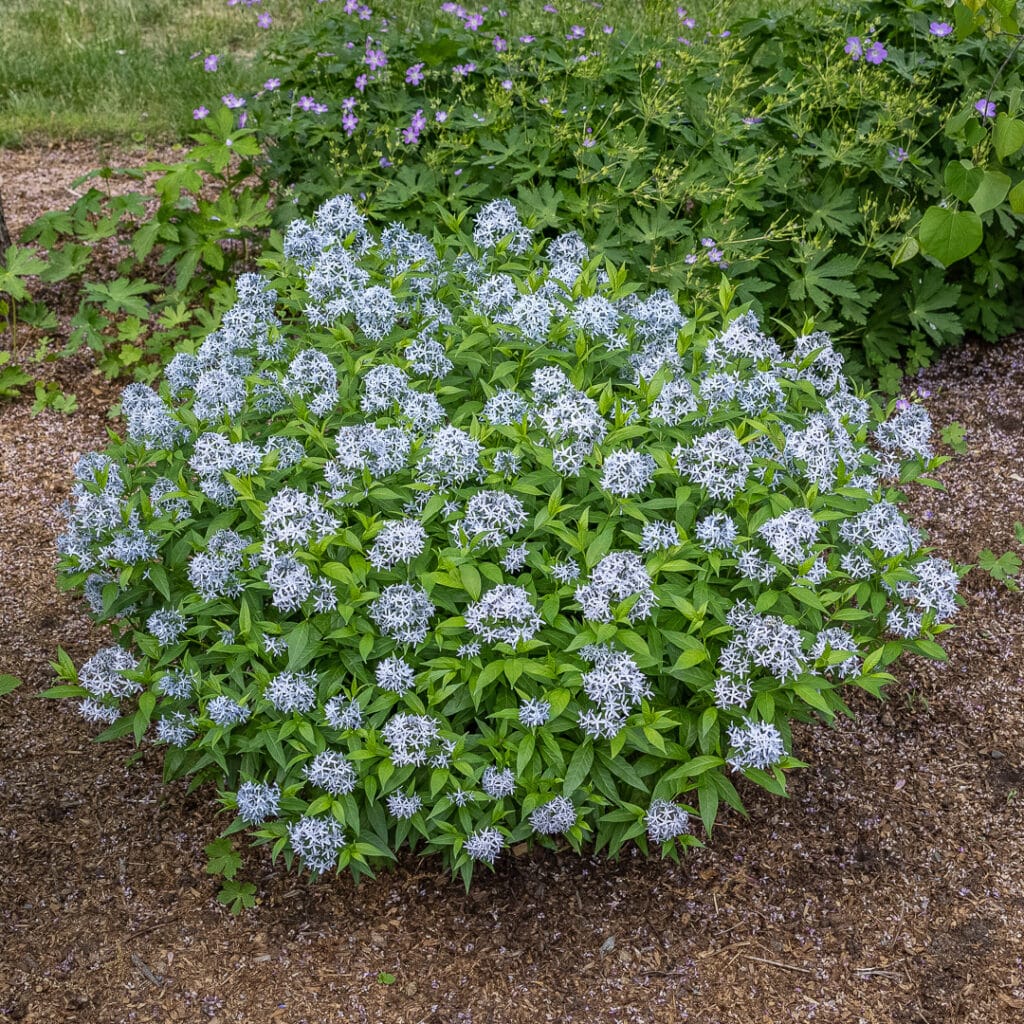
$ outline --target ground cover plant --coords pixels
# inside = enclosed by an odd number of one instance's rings
[[[96,348],[107,372],[151,379],[158,369],[139,354],[167,357],[183,339],[201,336],[188,307],[214,283],[227,283],[251,247],[265,241],[274,204],[278,227],[340,190],[365,196],[368,214],[380,227],[395,217],[420,230],[448,210],[511,193],[533,227],[554,234],[570,225],[637,276],[707,301],[724,273],[763,316],[813,319],[848,355],[850,372],[894,389],[902,373],[927,363],[936,349],[973,331],[993,340],[1019,325],[1018,235],[1024,200],[1016,7],[1008,1],[893,5],[855,0],[842,4],[691,13],[671,5],[652,6],[634,19],[621,7],[538,4],[476,12],[460,6],[317,4],[292,32],[267,31],[256,91],[214,52],[210,94],[194,108],[198,145],[177,164],[161,165],[155,213],[143,194],[113,202],[93,188],[68,211],[32,227],[24,239],[51,250],[48,280],[87,280],[91,238],[127,233],[135,255],[122,263],[117,285],[98,281],[102,295],[85,292],[72,343]],[[166,267],[153,288],[130,287],[158,257]]]
[[[844,713],[846,684],[880,695],[901,652],[943,657],[935,638],[955,609],[957,576],[898,511],[899,483],[926,482],[937,465],[926,411],[914,403],[889,418],[851,387],[828,337],[817,331],[780,346],[743,311],[718,330],[687,320],[667,291],[640,292],[621,269],[589,253],[576,233],[536,241],[507,200],[487,203],[469,226],[453,216],[434,242],[394,224],[375,238],[351,197],[338,197],[287,229],[281,256],[238,281],[237,300],[194,355],[180,352],[168,366],[159,392],[133,383],[122,398],[128,436],[78,462],[68,532],[59,540],[65,584],[82,588],[98,620],[110,622],[117,641],[77,669],[62,655],[55,696],[79,698],[83,716],[107,726],[106,739],[129,734],[166,744],[165,775],[215,781],[241,829],[315,873],[346,866],[358,875],[387,862],[404,843],[438,855],[469,884],[475,863],[492,863],[507,844],[526,840],[618,851],[628,840],[669,853],[695,842],[689,816],[698,812],[709,835],[721,801],[741,809],[731,772],[783,794],[791,722]]]

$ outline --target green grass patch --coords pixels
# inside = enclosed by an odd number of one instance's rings
[[[271,32],[295,25],[310,6],[307,0],[278,0],[272,6],[273,27],[263,30],[257,24],[258,8],[229,8],[223,0],[59,0],[6,0],[0,25],[0,145],[16,145],[35,140],[66,140],[82,138],[126,139],[153,141],[184,137],[192,126],[192,109],[226,93],[252,91],[260,70],[247,61]],[[205,72],[202,59],[212,52],[221,55],[218,71]]]

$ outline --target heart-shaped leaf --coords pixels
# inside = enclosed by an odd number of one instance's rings
[[[1024,145],[1024,121],[1011,117],[1004,112],[1000,112],[997,117],[993,133],[993,140],[998,159],[1003,160],[1015,153]]]
[[[979,214],[969,211],[956,211],[934,206],[927,209],[920,223],[918,235],[922,251],[934,257],[947,266],[967,256],[980,246],[983,236],[983,227]]]
[[[977,189],[970,199],[970,204],[976,213],[981,214],[993,209],[1000,205],[1006,197],[1012,183],[1010,178],[1002,172],[988,170],[984,172],[982,179]]]

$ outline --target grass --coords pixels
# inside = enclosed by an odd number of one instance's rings
[[[226,0],[2,0],[0,35],[0,146],[17,146],[27,142],[83,139],[147,142],[182,140],[192,128],[192,110],[202,104],[212,106],[224,93],[248,91],[263,79],[259,69],[243,58],[256,52],[269,33],[256,25],[257,14],[264,9],[274,17],[272,32],[296,24],[317,5],[311,0],[267,0],[258,6],[228,6]],[[663,36],[678,23],[675,0],[605,0],[602,13],[613,25]],[[687,5],[702,26],[717,30],[728,26],[737,14],[752,13],[747,0],[700,0]],[[437,10],[441,0],[407,0],[401,13],[412,19]],[[222,55],[218,72],[205,73],[202,58],[211,53]],[[774,0],[773,8],[806,5],[807,0]]]
[[[0,145],[16,145],[38,140],[104,139],[146,141],[177,139],[189,132],[192,109],[224,93],[244,91],[258,81],[258,69],[228,55],[255,52],[266,33],[255,24],[259,8],[230,7],[222,0],[3,0],[0,40]],[[294,23],[309,6],[307,0],[276,0],[270,7],[276,28]],[[208,53],[224,54],[217,73],[204,72],[202,58]]]

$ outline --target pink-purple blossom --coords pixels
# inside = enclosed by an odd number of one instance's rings
[[[371,71],[383,69],[388,63],[387,57],[385,51],[372,49],[368,48],[365,55],[364,62]]]
[[[232,93],[222,96],[222,103],[230,109],[236,109],[244,106],[246,102],[245,99],[237,96]]]
[[[204,70],[208,72],[213,72],[218,70],[219,58],[218,54],[209,54],[204,60]]]
[[[987,98],[983,98],[978,100],[974,105],[974,109],[978,111],[984,118],[991,118],[995,116],[996,112],[996,106],[994,102]]]
[[[405,74],[405,83],[416,86],[422,83],[424,79],[423,69],[425,65],[421,62],[413,65],[408,68]]]
[[[201,120],[206,118],[210,112],[208,108],[204,106],[199,106],[193,110],[193,114],[192,115],[194,120]]]
[[[946,37],[953,33],[953,27],[950,23],[933,21],[929,25],[929,33],[938,37]]]

